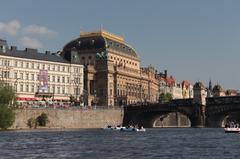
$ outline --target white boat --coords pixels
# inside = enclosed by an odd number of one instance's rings
[[[225,133],[240,133],[240,128],[236,128],[232,127],[233,128],[224,128]]]

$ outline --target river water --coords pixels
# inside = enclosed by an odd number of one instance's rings
[[[227,158],[232,159],[239,158],[240,150],[240,134],[225,134],[223,129],[193,128],[160,128],[156,129],[149,129],[145,132],[131,132],[109,131],[98,129],[91,129],[69,130],[62,131],[58,130],[37,130],[29,132],[19,131],[14,131],[0,132],[0,159],[27,158],[31,159],[36,158],[63,158],[96,159],[120,159],[124,158],[131,159],[160,159],[158,158],[165,159],[171,158],[178,159],[187,159],[214,158],[218,159]]]

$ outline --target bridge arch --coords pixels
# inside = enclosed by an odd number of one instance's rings
[[[165,118],[170,115],[176,114],[177,118],[172,120],[175,120],[175,125],[172,124],[172,126],[177,126],[177,121],[178,123],[179,119],[176,119],[181,116],[182,118],[184,117],[186,121],[187,121],[189,126],[191,125],[193,119],[192,118],[191,114],[183,109],[171,109],[167,110],[153,110],[147,111],[149,110],[135,111],[126,111],[125,113],[123,125],[142,125],[145,127],[151,128],[156,126],[157,119],[158,120],[160,120],[160,118]],[[168,124],[172,122],[170,121],[169,121]],[[163,125],[166,126],[167,128],[167,125]],[[174,123],[173,121],[172,123]]]
[[[225,123],[226,125],[227,119],[228,118],[233,118],[229,120],[231,121],[236,120],[239,122],[240,118],[240,110],[238,109],[227,109],[229,110],[223,109],[218,109],[220,110],[215,111],[210,114],[207,115],[206,120],[206,126],[209,127],[224,127]]]

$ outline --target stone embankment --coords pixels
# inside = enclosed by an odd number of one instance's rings
[[[115,125],[122,124],[123,118],[124,113],[122,109],[85,109],[87,110],[81,109],[20,109],[16,111],[16,118],[14,123],[12,127],[14,129],[25,129],[29,128],[27,124],[28,120],[31,118],[36,118],[43,113],[43,112],[47,114],[49,122],[47,124],[47,128],[102,128],[107,126],[108,125]]]

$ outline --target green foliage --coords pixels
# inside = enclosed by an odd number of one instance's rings
[[[79,98],[80,104],[84,103],[84,95],[82,93]]]
[[[12,87],[3,84],[1,85],[0,86],[0,129],[6,130],[7,128],[11,127],[14,122],[15,118],[14,106],[16,105],[16,97],[15,92]]]
[[[46,113],[42,113],[41,115],[37,117],[36,122],[37,122],[39,126],[46,126],[47,122],[49,122],[48,119],[48,117]]]
[[[15,113],[13,109],[8,107],[9,106],[1,104],[0,107],[0,128],[4,130],[5,130],[10,127],[11,127],[14,122],[15,118]]]
[[[161,93],[159,96],[159,102],[164,103],[171,101],[173,99],[172,94],[168,93],[164,94],[165,93]]]
[[[16,95],[14,90],[11,86],[1,85],[0,86],[0,104],[9,105],[14,106],[16,102]]]
[[[27,126],[28,124],[29,128],[36,128],[38,124],[35,118],[31,117],[33,118],[28,119]]]
[[[72,103],[76,101],[76,99],[73,95],[70,95],[69,99],[70,97],[70,102]]]
[[[83,90],[83,91],[79,98],[80,104],[83,104],[85,106],[87,104],[88,100],[88,92],[85,90]]]

